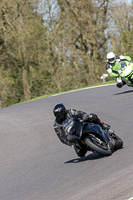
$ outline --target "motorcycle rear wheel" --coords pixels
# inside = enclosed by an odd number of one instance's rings
[[[92,142],[90,138],[86,137],[84,141],[85,141],[85,143],[88,147],[94,151],[99,153],[105,156],[109,156],[113,153],[112,152],[109,146],[103,147],[103,146],[99,144],[95,144],[93,141]]]

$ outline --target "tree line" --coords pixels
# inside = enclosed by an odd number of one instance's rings
[[[106,63],[106,55],[108,51],[113,51],[118,54],[130,55],[133,59],[133,17],[132,13],[133,7],[133,1],[129,4],[122,1],[118,2],[119,1],[103,0],[77,0],[1,0],[0,3],[0,107],[4,107],[40,96],[83,87],[101,82],[100,77],[103,73],[106,73],[105,65]]]

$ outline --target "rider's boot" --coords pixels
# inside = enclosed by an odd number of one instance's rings
[[[73,144],[73,146],[75,150],[75,151],[79,157],[84,157],[87,151],[86,149],[83,149],[81,145],[77,142]]]

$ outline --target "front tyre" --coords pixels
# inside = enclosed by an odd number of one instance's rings
[[[115,143],[115,147],[114,148],[115,150],[120,149],[122,148],[123,144],[123,143],[122,139],[115,134],[115,136],[111,137],[114,139]]]
[[[98,144],[96,144],[89,139],[91,138],[86,137],[88,138],[84,138],[86,139],[84,140],[86,145],[91,149],[94,151],[99,153],[105,156],[109,156],[113,153],[112,152],[109,146],[107,146],[107,145],[103,147],[102,145]]]

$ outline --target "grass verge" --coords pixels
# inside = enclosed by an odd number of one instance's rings
[[[28,102],[38,100],[44,98],[45,98],[56,95],[66,93],[64,92],[69,92],[83,89],[96,86],[105,85],[112,84],[116,82],[114,81],[108,81],[108,82],[97,84],[91,85],[81,88],[74,89],[67,91],[63,91],[59,93],[53,93],[46,95],[45,95],[31,99],[27,101],[20,102],[16,104],[13,105],[16,105]]]

